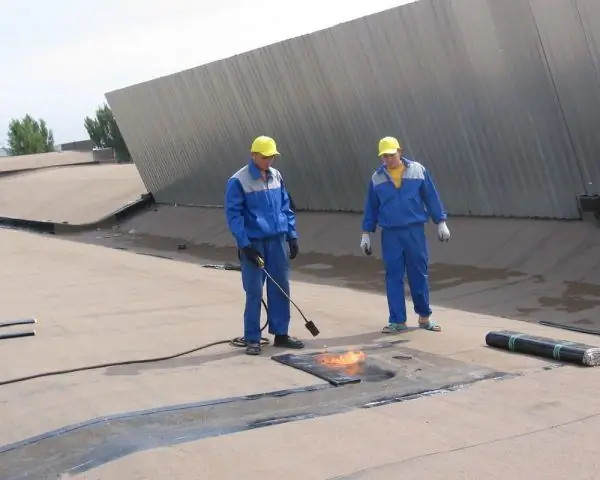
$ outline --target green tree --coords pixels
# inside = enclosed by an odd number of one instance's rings
[[[9,124],[8,135],[8,149],[11,155],[22,155],[51,152],[55,150],[53,134],[52,130],[49,130],[44,119],[37,121],[28,114],[22,119],[12,119]]]
[[[107,103],[98,107],[95,113],[95,118],[87,117],[84,120],[84,125],[90,138],[98,148],[113,148],[118,161],[126,162],[131,160],[131,157],[113,114]]]

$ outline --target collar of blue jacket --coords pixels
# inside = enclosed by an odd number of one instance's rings
[[[387,173],[385,163],[382,163],[378,169],[377,168],[377,173]],[[412,161],[411,161],[405,157],[401,157],[402,162],[404,163],[405,167],[408,167],[411,162],[412,164]]]
[[[258,180],[261,176],[261,172],[252,159],[250,159],[248,165],[249,171],[253,179]],[[267,178],[273,177],[272,176],[272,172],[270,167],[266,172],[267,174]]]

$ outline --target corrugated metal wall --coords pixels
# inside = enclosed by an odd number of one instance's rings
[[[223,60],[106,94],[145,184],[159,202],[199,205],[222,205],[226,179],[247,161],[251,140],[262,133],[276,137],[283,156],[274,165],[282,171],[298,208],[337,211],[362,211],[367,182],[378,163],[375,150],[380,136],[398,135],[410,157],[421,162],[433,173],[449,212],[456,215],[579,218],[577,195],[600,192],[600,4],[597,0],[422,0],[408,5]]]

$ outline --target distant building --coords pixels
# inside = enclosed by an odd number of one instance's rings
[[[92,140],[82,140],[78,141],[75,141],[67,143],[60,144],[60,151],[76,151],[85,152],[92,151],[95,146]]]

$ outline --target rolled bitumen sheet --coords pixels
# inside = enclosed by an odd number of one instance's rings
[[[492,331],[487,333],[486,338],[486,342],[488,346],[505,349],[511,351],[539,356],[552,359],[574,363],[587,366],[596,366],[600,365],[600,347],[593,346],[581,343],[529,335],[513,331]]]

